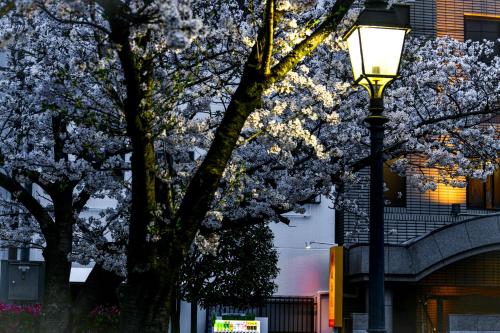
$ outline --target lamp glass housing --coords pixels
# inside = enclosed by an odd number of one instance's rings
[[[365,87],[369,91],[371,98],[380,98],[386,85],[398,77],[401,58],[406,34],[410,30],[405,28],[383,27],[379,27],[358,25],[353,27],[345,37],[348,46],[353,73],[355,82]]]

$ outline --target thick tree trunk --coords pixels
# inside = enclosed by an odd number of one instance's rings
[[[120,1],[97,1],[105,10],[111,29],[110,38],[120,46],[118,53],[125,78],[127,97],[124,108],[127,124],[127,133],[131,140],[132,148],[131,168],[132,174],[132,199],[127,252],[127,282],[120,300],[121,307],[120,330],[125,333],[141,332],[145,333],[168,332],[173,287],[180,265],[173,265],[166,253],[170,252],[167,247],[162,247],[153,240],[165,235],[165,229],[159,222],[155,215],[156,205],[155,185],[156,177],[155,159],[152,129],[153,121],[151,92],[153,84],[152,79],[152,62],[136,57],[130,46],[130,27],[124,18],[129,16],[127,7]],[[144,91],[143,85],[149,88]]]
[[[71,319],[71,297],[69,280],[71,268],[71,263],[68,258],[72,248],[72,229],[74,221],[72,206],[72,199],[73,187],[62,182],[54,186],[54,192],[50,194],[53,200],[54,208],[55,225],[49,234],[44,234],[46,241],[46,247],[43,252],[45,263],[45,275],[44,292],[42,304],[42,311],[40,319],[40,333],[64,333],[69,332]]]
[[[67,259],[67,253],[62,252],[58,249],[49,244],[44,251],[45,267],[45,274],[44,291],[42,305],[42,311],[40,319],[40,333],[63,333],[68,332],[71,310],[71,299],[69,279],[71,267],[71,263]]]
[[[131,279],[129,278],[124,290],[124,294],[121,304],[121,310],[120,331],[130,333],[140,332],[147,333],[163,333],[168,332],[171,312],[173,289],[166,281],[170,280],[174,281],[171,273],[167,272],[160,278],[159,274],[150,271],[145,273],[135,274]]]
[[[173,291],[180,264],[175,265],[164,255],[166,251],[160,248],[160,244],[153,242],[154,233],[160,233],[162,229],[154,215],[156,205],[155,190],[155,161],[153,144],[147,137],[142,128],[134,127],[139,123],[133,120],[128,129],[132,139],[133,150],[132,163],[132,201],[131,218],[129,230],[129,241],[127,253],[127,285],[124,291],[120,325],[122,331],[129,333],[142,332],[146,333],[167,332],[169,323]]]
[[[125,288],[121,304],[121,316],[120,325],[121,331],[128,333],[142,332],[147,333],[164,333],[168,331],[173,296],[181,261],[172,258],[173,244],[170,244],[152,240],[157,235],[165,235],[166,226],[161,224],[154,215],[156,208],[155,183],[156,177],[154,147],[148,129],[151,124],[149,119],[143,114],[136,114],[135,117],[128,118],[128,132],[131,138],[133,149],[132,164],[132,198],[131,217],[129,231],[129,241],[127,251],[127,284]],[[178,252],[175,258],[183,258]],[[136,111],[130,111],[132,115]]]

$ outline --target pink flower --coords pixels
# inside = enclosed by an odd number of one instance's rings
[[[7,314],[16,314],[27,313],[33,316],[39,316],[41,311],[41,304],[20,305],[0,303],[0,313]]]

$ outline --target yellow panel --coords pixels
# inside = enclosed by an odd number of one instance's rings
[[[330,248],[329,292],[329,327],[343,327],[343,246],[335,246]]]

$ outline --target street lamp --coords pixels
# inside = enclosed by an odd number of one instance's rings
[[[367,88],[370,98],[370,114],[365,121],[369,124],[371,143],[370,183],[370,233],[369,256],[369,273],[368,332],[386,332],[385,326],[384,251],[384,209],[383,186],[383,153],[384,125],[387,121],[383,113],[383,94],[385,87],[399,76],[400,63],[406,34],[410,31],[408,8],[402,6],[387,8],[387,1],[367,0],[365,6],[354,26],[347,33],[344,38],[347,42],[355,83]]]
[[[308,250],[312,248],[311,244],[326,245],[332,246],[336,246],[339,244],[334,243],[318,242],[314,241],[310,241],[305,243],[306,244],[305,249],[309,249]]]

